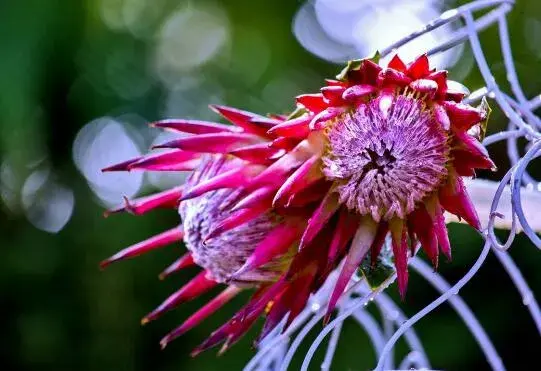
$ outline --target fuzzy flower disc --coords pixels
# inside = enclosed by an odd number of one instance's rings
[[[388,220],[396,216],[402,218],[414,210],[416,204],[439,187],[440,183],[447,173],[446,164],[448,160],[447,135],[421,101],[411,96],[399,95],[397,96],[384,96],[361,105],[353,111],[345,113],[337,118],[328,134],[329,148],[324,160],[324,172],[327,178],[336,182],[341,202],[363,215],[370,214],[375,221]]]

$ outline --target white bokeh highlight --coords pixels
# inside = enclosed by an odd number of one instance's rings
[[[86,179],[89,185],[96,195],[105,205],[109,206],[119,203],[123,196],[132,197],[137,194],[143,183],[143,173],[136,171],[130,173],[116,172],[103,173],[101,169],[116,163],[122,162],[141,155],[142,152],[123,124],[110,117],[102,117],[87,124],[80,130],[75,139],[73,146],[73,159],[76,166]]]
[[[317,0],[306,2],[299,10],[293,24],[294,33],[301,44],[308,50],[321,58],[334,62],[344,62],[348,60],[361,58],[370,55],[376,50],[380,50],[395,41],[415,31],[431,20],[437,17],[442,12],[442,2],[435,0],[382,0],[378,1],[368,0]],[[403,60],[410,61],[427,50],[442,43],[457,27],[453,24],[448,24],[409,43],[407,48],[401,48],[397,50]],[[439,68],[446,68],[456,63],[462,51],[462,47],[458,46],[436,56],[432,60],[433,65]]]
[[[24,213],[30,223],[38,229],[51,233],[57,233],[63,229],[70,219],[72,215],[75,203],[73,191],[54,180],[54,179],[49,169],[34,171],[26,180],[21,191],[21,200]]]
[[[220,51],[225,44],[229,37],[229,21],[222,9],[216,5],[200,6],[193,3],[189,5],[181,7],[169,15],[158,33],[155,57],[156,70],[166,84],[170,81],[171,75],[180,74],[205,64],[212,60]]]

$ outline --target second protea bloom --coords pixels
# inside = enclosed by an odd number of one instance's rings
[[[204,319],[242,289],[256,288],[251,301],[205,341],[195,353],[225,341],[224,349],[241,337],[260,315],[267,314],[261,337],[287,317],[286,328],[304,307],[310,295],[321,286],[331,272],[343,262],[327,309],[327,319],[363,259],[375,264],[386,238],[390,234],[399,291],[404,296],[408,282],[407,261],[419,245],[436,268],[440,251],[450,259],[451,251],[443,213],[449,211],[477,229],[481,227],[461,177],[474,175],[475,169],[490,169],[495,167],[473,132],[484,132],[488,111],[486,103],[477,108],[461,102],[466,92],[447,80],[447,72],[430,69],[426,54],[407,65],[396,55],[384,69],[372,59],[352,61],[335,80],[328,80],[320,93],[297,96],[297,110],[288,116],[274,115],[267,117],[223,106],[210,107],[236,126],[198,121],[172,119],[156,122],[154,126],[191,134],[159,146],[173,150],[127,161],[105,170],[194,171],[186,185],[139,200],[131,201],[120,209],[140,214],[157,207],[179,207],[183,225],[121,251],[104,263],[125,258],[183,239],[189,252],[166,270],[165,275],[196,262],[204,270],[143,320],[148,321],[181,303],[205,292],[218,284],[226,284],[227,288],[163,340],[163,345]]]

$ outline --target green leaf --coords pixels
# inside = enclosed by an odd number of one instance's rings
[[[347,79],[347,76],[350,71],[357,70],[361,67],[363,60],[364,59],[354,59],[356,60],[352,60],[348,61],[346,66],[342,70],[336,77],[337,80],[343,81]]]
[[[299,117],[308,112],[304,107],[296,107],[296,109],[292,112],[291,112],[287,118],[287,120],[291,120]]]
[[[394,274],[395,270],[392,258],[391,248],[385,244],[375,263],[373,264],[369,255],[364,259],[359,268],[358,271],[366,280],[371,289],[376,289],[384,282]]]
[[[483,97],[481,102],[479,106],[477,108],[483,112],[485,116],[485,119],[479,123],[480,132],[479,135],[479,139],[481,142],[485,138],[487,129],[488,121],[492,110],[489,105],[487,101],[486,97]]]
[[[368,57],[364,59],[368,59],[377,64],[379,64],[380,58],[381,60],[381,55],[379,51],[377,49],[372,56],[373,57]]]
[[[370,60],[375,63],[379,63],[381,56],[378,50],[370,57],[368,57],[360,59],[351,60],[347,62],[347,64],[342,70],[336,77],[337,80],[343,81],[347,80],[347,76],[350,71],[353,71],[358,70],[361,68],[362,64],[365,60]]]

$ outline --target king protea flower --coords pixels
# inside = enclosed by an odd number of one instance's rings
[[[440,251],[450,259],[451,251],[443,213],[450,212],[480,230],[479,219],[464,186],[462,176],[473,176],[475,169],[490,169],[495,167],[474,132],[484,131],[489,108],[484,104],[477,108],[461,102],[466,92],[447,81],[447,72],[430,69],[427,56],[423,55],[408,66],[396,55],[384,69],[371,59],[352,61],[335,80],[329,80],[319,93],[297,96],[297,109],[289,116],[272,115],[268,117],[224,106],[210,107],[236,126],[192,120],[173,119],[156,122],[152,126],[189,134],[156,147],[173,149],[134,159],[109,167],[105,171],[194,171],[185,185],[137,200],[127,201],[125,205],[112,211],[126,211],[139,215],[160,207],[178,208],[182,219],[181,225],[128,248],[104,261],[104,265],[183,240],[189,251],[164,271],[163,276],[197,263],[203,270],[142,320],[146,323],[182,303],[206,292],[218,285],[226,285],[225,289],[162,340],[162,346],[199,323],[244,289],[253,288],[255,292],[247,305],[196,349],[196,353],[225,341],[224,349],[239,339],[260,315],[267,315],[260,339],[287,317],[286,328],[304,307],[310,295],[321,286],[330,273],[343,262],[328,305],[327,320],[354,273],[365,258],[375,264],[386,238],[390,234],[399,292],[404,297],[408,281],[407,262],[419,244],[436,268]]]

